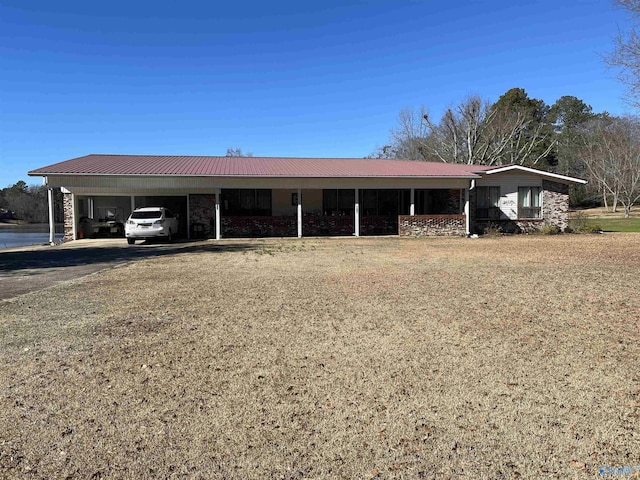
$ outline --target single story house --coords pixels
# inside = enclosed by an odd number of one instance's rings
[[[584,180],[517,165],[490,166],[379,159],[186,156],[120,155],[91,154],[29,171],[30,176],[42,176],[45,186],[62,188],[64,196],[65,240],[78,239],[80,220],[124,222],[135,208],[147,206],[164,206],[179,214],[182,234],[188,237],[229,238],[241,237],[398,234],[403,235],[470,235],[493,223],[514,231],[529,231],[551,224],[563,230],[568,226],[569,184],[586,184]],[[50,213],[54,209],[50,196]]]

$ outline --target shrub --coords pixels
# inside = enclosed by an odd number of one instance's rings
[[[578,233],[584,233],[587,227],[588,219],[586,214],[581,211],[577,211],[569,221],[569,226],[573,232]]]
[[[560,228],[554,225],[544,225],[539,229],[539,233],[546,235],[555,235],[561,233],[561,232]]]
[[[497,224],[493,223],[489,223],[489,224],[483,227],[481,233],[486,236],[499,236],[503,234],[503,231],[501,226]]]
[[[580,211],[575,213],[569,222],[569,226],[568,230],[575,233],[598,233],[602,231],[600,225],[590,223],[585,213]]]

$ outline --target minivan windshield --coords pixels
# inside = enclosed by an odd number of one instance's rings
[[[131,218],[134,219],[151,219],[160,218],[162,214],[160,211],[137,211],[139,212],[134,212],[131,214]]]

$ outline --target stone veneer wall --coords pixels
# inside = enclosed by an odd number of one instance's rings
[[[399,236],[466,236],[466,222],[465,215],[399,215]]]
[[[63,223],[64,227],[64,235],[63,240],[66,241],[74,240],[73,231],[73,199],[71,193],[63,193],[63,209],[64,219]]]
[[[189,212],[188,212],[190,224],[192,225],[199,223],[204,225],[205,231],[205,237],[215,237],[215,194],[190,194],[189,197]]]
[[[556,226],[563,231],[569,226],[569,189],[568,185],[547,180],[543,180],[543,184],[542,214],[544,224]]]
[[[477,220],[472,231],[481,234],[485,232],[487,228],[494,227],[499,227],[503,233],[533,233],[537,231],[544,225],[544,221],[540,219],[518,220],[502,219],[494,219],[490,220]]]

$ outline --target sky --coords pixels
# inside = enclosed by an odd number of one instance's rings
[[[365,157],[387,142],[401,109],[424,106],[434,118],[473,93],[492,101],[516,86],[550,105],[563,95],[574,95],[593,107],[594,112],[631,113],[622,99],[626,91],[603,61],[618,31],[629,27],[627,15],[608,0],[470,1],[412,0],[201,1],[137,0],[84,1],[0,0],[0,189],[21,180],[37,185],[39,177],[26,177],[29,170],[90,153],[179,155],[224,155],[229,147],[259,156],[320,157]]]

